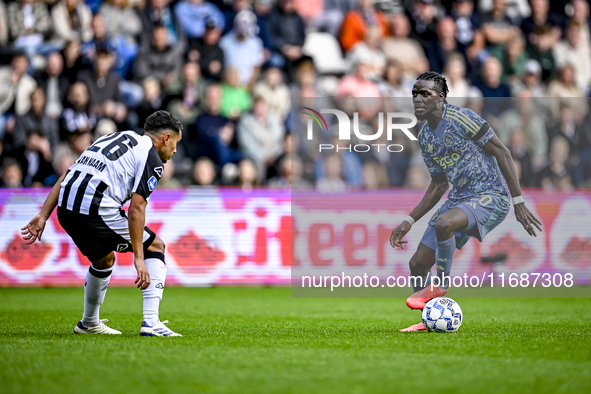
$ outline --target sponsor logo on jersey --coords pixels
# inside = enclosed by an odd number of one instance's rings
[[[158,283],[155,287],[159,289],[163,289],[164,287],[165,286],[161,283]]]
[[[154,168],[154,171],[158,177],[159,178],[161,178],[163,173],[163,166],[159,166]]]
[[[123,252],[127,250],[129,245],[127,243],[123,243],[118,245],[116,251],[119,252]]]
[[[153,191],[155,188],[157,184],[157,180],[156,177],[152,176],[148,181],[147,184],[150,191]]]

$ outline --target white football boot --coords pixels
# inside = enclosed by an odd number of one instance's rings
[[[149,326],[144,320],[141,326],[140,336],[160,336],[158,337],[166,336],[175,336],[182,337],[182,335],[174,332],[164,325],[169,321],[164,321],[157,324],[153,326]]]
[[[80,320],[76,326],[75,325],[74,333],[79,334],[109,334],[114,335],[121,334],[121,332],[117,330],[111,328],[104,324],[109,319],[101,319],[98,326],[94,327],[85,327]]]

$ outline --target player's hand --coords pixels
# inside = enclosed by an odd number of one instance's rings
[[[136,287],[144,290],[149,287],[150,283],[150,276],[146,266],[143,259],[134,259],[134,263],[137,273],[137,277],[135,281]]]
[[[402,223],[393,230],[390,239],[390,243],[393,248],[399,247],[403,250],[403,244],[408,243],[407,241],[401,241],[411,228],[411,225],[407,221],[403,221]]]
[[[514,209],[517,221],[522,224],[522,225],[529,235],[536,237],[537,235],[535,231],[534,226],[538,229],[539,232],[542,232],[541,223],[529,210],[523,202],[514,206]]]
[[[40,214],[37,214],[25,227],[21,228],[21,233],[23,240],[25,240],[27,244],[31,244],[37,240],[41,241],[41,237],[43,233],[46,223],[47,219]]]

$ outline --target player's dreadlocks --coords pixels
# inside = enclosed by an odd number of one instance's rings
[[[416,80],[423,80],[434,81],[437,89],[444,94],[444,103],[447,104],[447,100],[446,100],[449,90],[446,82],[446,78],[436,72],[431,71],[421,74]]]

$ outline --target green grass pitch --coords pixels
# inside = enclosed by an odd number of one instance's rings
[[[183,338],[148,338],[138,336],[141,317],[141,295],[139,290],[130,288],[110,288],[101,310],[101,318],[108,318],[110,326],[124,332],[121,336],[80,336],[73,334],[73,327],[82,315],[83,289],[0,288],[0,393],[178,393],[183,392],[372,393],[376,392],[459,393],[516,392],[522,393],[591,392],[591,299],[458,299],[465,316],[464,324],[456,334],[402,333],[396,331],[420,320],[420,312],[408,310],[402,299],[291,299],[289,288],[167,288],[161,307],[161,318],[170,320],[169,327],[183,334]]]

